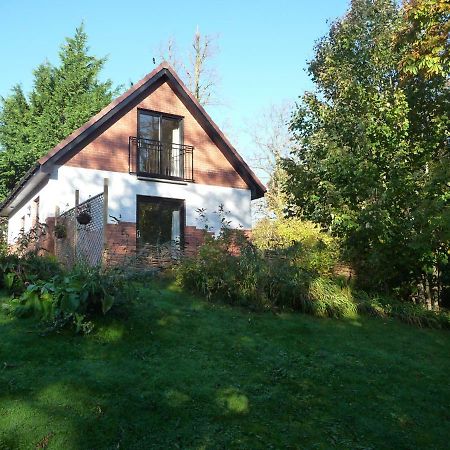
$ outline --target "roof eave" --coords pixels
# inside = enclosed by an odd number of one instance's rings
[[[263,197],[267,189],[237,151],[203,107],[187,88],[175,72],[168,70],[167,73],[168,78],[178,87],[177,92],[183,98],[192,102],[197,108],[200,114],[204,119],[203,125],[210,129],[214,137],[226,146],[230,150],[235,163],[232,165],[242,178],[248,183],[251,190],[252,200]]]
[[[255,199],[263,197],[266,191],[265,187],[239,154],[205,110],[189,91],[167,62],[163,62],[149,74],[112,102],[87,122],[62,141],[36,163],[32,168],[20,181],[0,206],[0,215],[9,215],[13,209],[7,207],[19,196],[23,197],[23,189],[29,181],[38,171],[43,174],[48,174],[53,166],[60,160],[124,108],[131,103],[165,75],[172,83],[181,97],[195,106],[204,125],[210,132],[215,139],[229,149],[231,162],[234,168],[249,186],[251,191],[251,198]]]
[[[43,169],[41,164],[36,163],[21,179],[7,197],[0,205],[0,217],[8,217],[15,209],[15,204],[19,205],[36,186],[45,178],[49,176],[49,172]]]

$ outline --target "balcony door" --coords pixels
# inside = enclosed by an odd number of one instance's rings
[[[182,118],[160,114],[143,110],[138,110],[138,119],[139,157],[139,172],[169,177],[181,178],[183,175],[182,170],[183,166],[182,141]]]

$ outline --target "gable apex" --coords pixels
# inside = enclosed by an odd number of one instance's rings
[[[164,61],[151,72],[104,108],[83,125],[68,136],[37,161],[35,165],[19,182],[0,206],[0,214],[4,213],[7,206],[18,196],[22,197],[38,180],[51,173],[55,166],[60,164],[75,151],[83,147],[104,126],[118,121],[121,115],[152,90],[167,82],[168,85],[189,110],[193,117],[209,136],[252,192],[250,196],[254,199],[262,197],[266,191],[265,187],[242,158],[197,100],[189,91],[168,62]]]

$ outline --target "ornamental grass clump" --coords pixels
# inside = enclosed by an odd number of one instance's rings
[[[356,302],[358,313],[368,315],[385,319],[391,317],[399,320],[408,324],[423,328],[441,328],[450,329],[450,314],[448,310],[443,309],[436,311],[427,309],[421,304],[413,304],[409,302],[377,295],[370,296],[364,292],[358,291]]]
[[[341,287],[328,278],[318,277],[311,281],[308,292],[308,297],[310,301],[310,312],[314,315],[322,317],[349,318],[354,318],[357,314],[357,309],[350,287]]]

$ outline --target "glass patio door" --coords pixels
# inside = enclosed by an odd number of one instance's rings
[[[181,248],[183,238],[184,224],[184,200],[144,196],[137,196],[137,246],[138,250],[145,248],[159,248],[163,247],[172,248]]]

